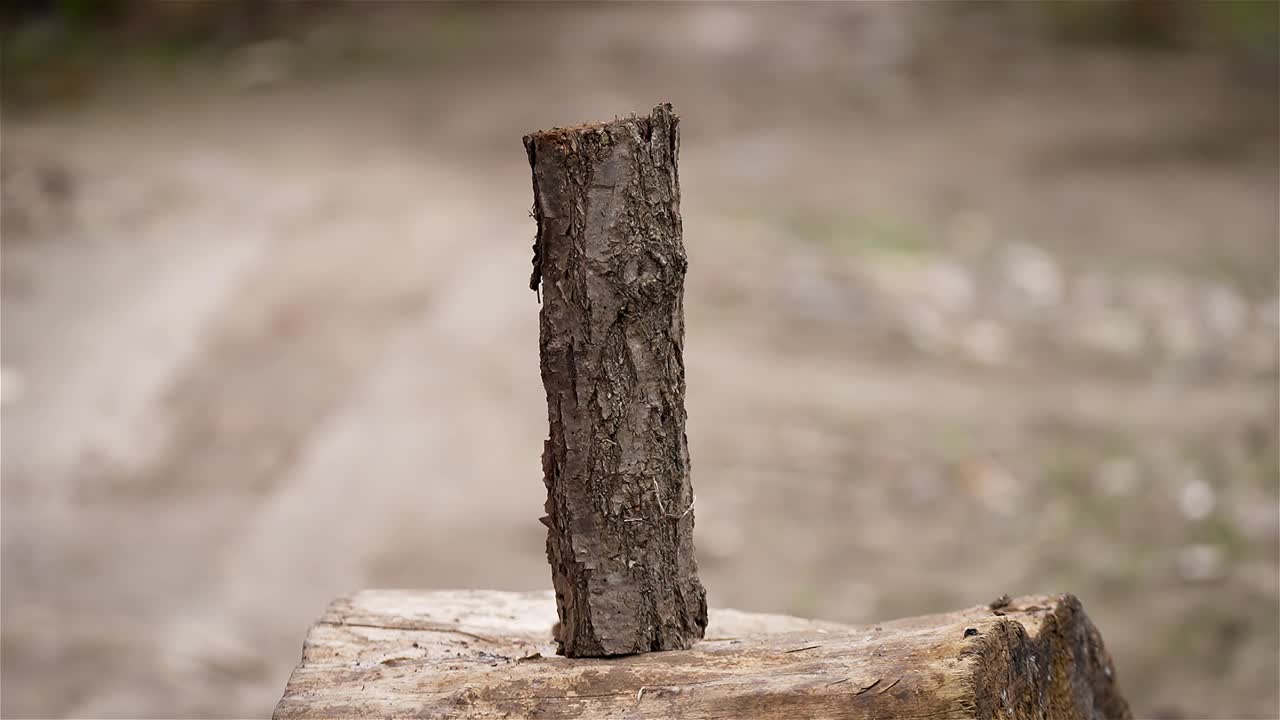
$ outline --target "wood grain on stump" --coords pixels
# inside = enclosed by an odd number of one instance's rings
[[[649,116],[531,134],[523,139],[532,170],[536,232],[532,288],[541,290],[540,334],[541,372],[547,398],[550,429],[543,456],[548,553],[557,603],[562,653],[575,657],[613,656],[685,648],[702,636],[707,622],[705,592],[698,578],[692,538],[694,511],[686,433],[683,298],[686,264],[679,205],[678,120],[669,105],[660,105]]]
[[[707,638],[687,650],[605,659],[557,657],[549,633],[557,615],[552,593],[368,591],[335,602],[308,635],[302,659],[274,713],[276,720],[367,717],[502,718],[690,718],[980,718],[984,720],[1125,720],[1132,717],[1117,688],[1114,664],[1079,602],[1071,595],[1021,597],[994,611],[988,606],[861,627],[728,610],[712,610]]]

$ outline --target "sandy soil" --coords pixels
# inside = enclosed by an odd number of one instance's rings
[[[1280,461],[1277,457],[1277,197],[1276,77],[1254,78],[1223,57],[1053,46],[1002,30],[984,17],[858,4],[825,6],[390,8],[350,23],[316,20],[292,42],[253,46],[161,76],[120,70],[89,100],[47,109],[6,108],[3,131],[3,714],[8,717],[267,717],[298,657],[306,628],[332,596],[368,586],[546,588],[539,455],[546,427],[537,363],[536,298],[527,288],[532,224],[523,132],[672,103],[683,117],[682,176],[689,271],[687,363],[699,557],[712,604],[861,623],[985,602],[1005,592],[1075,591],[1116,655],[1121,683],[1141,717],[1275,717],[1280,715]]]

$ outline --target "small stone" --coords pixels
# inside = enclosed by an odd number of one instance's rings
[[[1024,243],[1015,243],[1005,248],[1000,259],[1005,283],[1013,290],[1020,299],[1037,308],[1051,307],[1058,304],[1063,297],[1064,285],[1063,274],[1057,261],[1046,251],[1038,247]]]
[[[1179,498],[1179,506],[1182,513],[1189,519],[1197,521],[1205,519],[1214,509],[1216,502],[1214,490],[1208,483],[1201,479],[1195,479],[1184,485]]]

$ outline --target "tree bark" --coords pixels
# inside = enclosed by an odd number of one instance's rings
[[[795,718],[943,718],[995,720],[1129,720],[1133,717],[1117,685],[1115,664],[1078,600],[1069,595],[1023,597],[941,615],[911,618],[862,627],[720,609],[712,610],[708,638],[689,650],[611,660],[555,657],[548,631],[557,614],[550,592],[366,591],[334,602],[308,635],[301,660],[273,714],[276,720],[381,717],[571,720],[580,718],[789,720]]]
[[[683,352],[683,282],[687,264],[682,240],[677,163],[679,122],[669,105],[659,105],[649,116],[535,133],[523,138],[533,173],[534,213],[537,222],[532,289],[541,288],[540,339],[541,371],[547,397],[550,432],[543,453],[548,551],[560,620],[558,635],[562,653],[572,657],[612,656],[684,648],[703,635],[707,619],[705,592],[698,579],[692,536],[694,513],[687,444]]]

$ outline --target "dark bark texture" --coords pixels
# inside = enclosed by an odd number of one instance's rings
[[[649,115],[593,125],[538,132],[523,138],[532,169],[536,231],[532,288],[541,287],[540,339],[542,376],[547,396],[550,431],[543,454],[548,552],[560,620],[557,636],[563,655],[593,657],[687,648],[703,635],[707,619],[705,592],[698,579],[692,536],[694,517],[686,427],[682,296],[687,263],[682,238],[677,168],[678,120],[669,105],[659,105]]]

